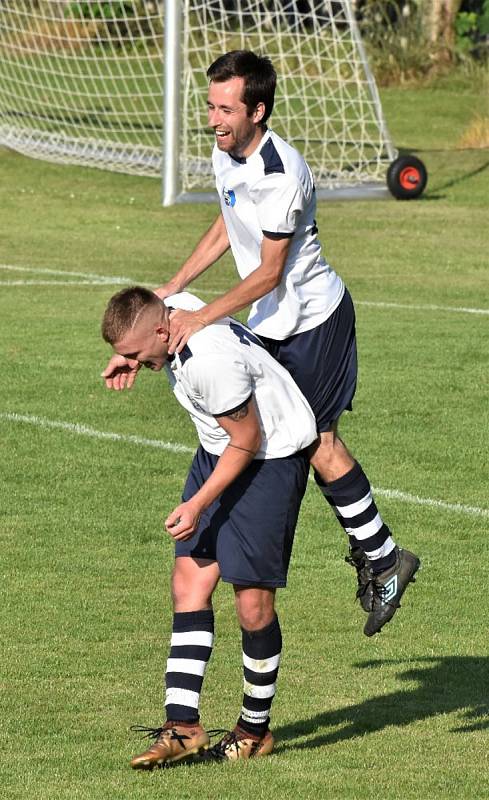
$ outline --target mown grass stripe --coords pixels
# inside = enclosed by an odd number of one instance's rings
[[[119,441],[137,445],[162,449],[175,453],[195,453],[195,448],[176,443],[111,432],[100,431],[85,425],[48,419],[33,415],[25,415],[16,413],[2,412],[0,416],[0,420],[36,425],[41,428],[48,429],[58,429],[67,431],[74,434],[86,436],[98,439]],[[485,509],[458,503],[451,503],[431,498],[424,498],[394,489],[385,489],[373,486],[374,493],[390,499],[415,505],[425,506],[453,512],[489,518],[489,509]]]

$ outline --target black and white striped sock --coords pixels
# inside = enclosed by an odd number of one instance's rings
[[[167,661],[166,676],[166,698],[165,703],[167,720],[187,722],[197,722],[199,718],[199,701],[205,670],[212,651],[214,632],[214,615],[212,610],[206,609],[194,612],[174,612],[170,654]]]
[[[393,565],[395,561],[395,556],[394,552],[395,544],[389,528],[383,521],[376,506],[368,479],[359,463],[355,462],[351,470],[340,478],[332,482],[327,483],[315,472],[315,479],[326,499],[333,509],[340,523],[347,534],[352,548],[359,547],[364,551],[372,565],[373,572],[381,572]]]
[[[282,639],[278,616],[269,625],[259,631],[249,631],[242,629],[243,664],[244,672],[244,692],[242,710],[237,724],[244,730],[254,735],[261,736],[267,731],[271,706],[276,690],[276,683],[282,646]]]

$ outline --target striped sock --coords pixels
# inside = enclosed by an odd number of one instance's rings
[[[199,700],[206,666],[211,655],[214,635],[214,617],[212,609],[193,612],[174,612],[170,654],[167,661],[166,676],[166,698],[165,703],[167,720],[195,723],[199,720]]]
[[[241,714],[238,721],[238,725],[247,732],[260,737],[267,731],[271,706],[276,690],[276,684],[282,645],[282,635],[277,616],[269,625],[259,631],[248,631],[242,628],[243,663],[244,671],[244,693]]]
[[[324,482],[317,472],[315,475],[315,480],[348,536],[351,548],[359,547],[367,556],[374,572],[381,572],[393,565],[395,561],[395,543],[388,527],[383,521],[376,506],[368,479],[359,463],[355,462],[351,470],[339,479],[328,483]]]

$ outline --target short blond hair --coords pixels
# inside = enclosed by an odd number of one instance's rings
[[[132,328],[143,309],[151,307],[162,308],[162,302],[155,293],[141,286],[133,286],[117,292],[110,300],[105,311],[101,328],[102,338],[112,345],[121,341],[128,331]]]

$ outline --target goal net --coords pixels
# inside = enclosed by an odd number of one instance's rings
[[[163,176],[168,162],[176,160],[176,180],[170,190],[171,201],[214,189],[210,161],[212,142],[206,115],[207,66],[219,55],[232,49],[250,49],[270,56],[278,73],[278,88],[271,126],[305,155],[314,173],[318,189],[328,190],[384,184],[386,168],[395,155],[387,132],[375,83],[369,70],[349,0],[165,0],[79,0],[2,0],[0,7],[0,143],[27,155],[63,163],[78,164],[141,175]],[[164,37],[169,10],[180,22]],[[167,136],[168,122],[173,126],[174,137]],[[163,95],[167,100],[163,119]],[[174,55],[172,63],[168,58],[170,49]]]
[[[52,0],[2,0],[0,8],[0,142],[29,156],[65,163],[78,164],[144,175],[158,175],[161,161],[162,73],[162,14],[157,6],[119,0],[111,2]]]

